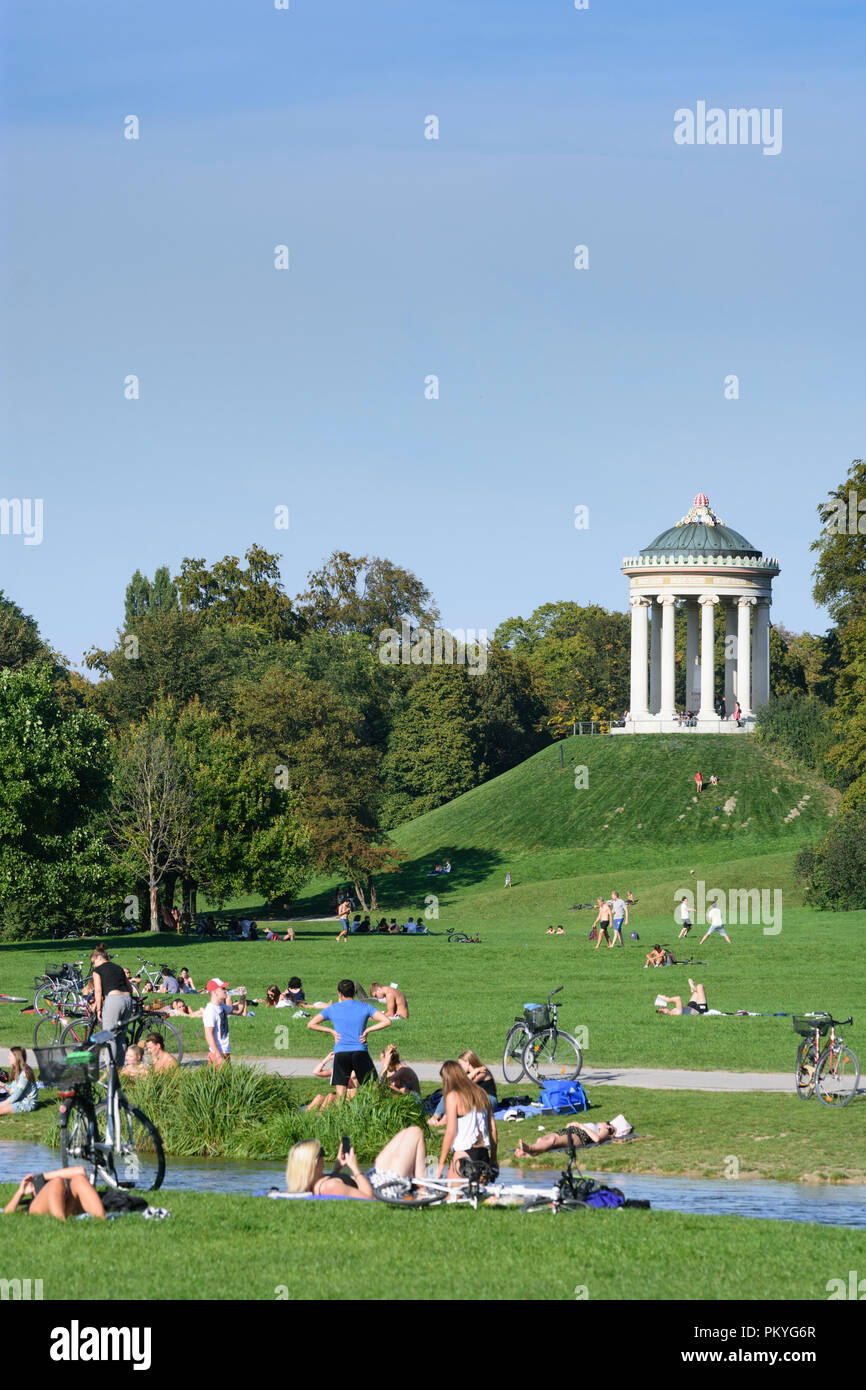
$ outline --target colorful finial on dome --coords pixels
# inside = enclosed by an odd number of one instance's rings
[[[677,526],[701,524],[708,527],[713,527],[723,524],[710,507],[707,495],[699,492],[695,497],[691,508],[677,524]]]

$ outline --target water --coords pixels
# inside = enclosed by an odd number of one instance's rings
[[[655,1209],[710,1215],[725,1215],[806,1222],[866,1229],[866,1186],[700,1179],[637,1174],[605,1174],[592,1174],[621,1189],[629,1199],[648,1199]],[[162,1192],[169,1193],[172,1189],[245,1195],[284,1185],[285,1163],[278,1161],[249,1161],[168,1157],[166,1177]],[[0,1182],[18,1181],[25,1173],[49,1170],[60,1163],[57,1151],[33,1142],[1,1141],[0,1146]],[[502,1167],[501,1181],[548,1188],[555,1179],[558,1169],[528,1172],[517,1168]]]

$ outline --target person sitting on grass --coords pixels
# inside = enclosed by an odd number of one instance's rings
[[[197,1018],[203,1015],[204,1009],[192,1010],[186,1002],[178,998],[173,999],[169,1008],[169,1014],[171,1015],[189,1018]]]
[[[9,1049],[9,1059],[11,1070],[9,1081],[9,1088],[0,1102],[0,1114],[13,1114],[32,1112],[36,1107],[38,1096],[38,1089],[34,1073],[27,1062],[25,1050],[19,1046],[14,1046]]]
[[[396,918],[392,917],[388,924],[388,934],[400,934],[400,927]]]
[[[28,1174],[21,1181],[11,1200],[3,1209],[6,1214],[21,1210],[30,1214],[48,1214],[62,1221],[84,1214],[104,1219],[105,1212],[101,1199],[89,1182],[82,1166],[59,1169],[40,1174]]]
[[[646,963],[644,968],[648,968],[649,966],[658,967],[676,963],[672,954],[667,947],[656,943],[646,956]]]
[[[707,996],[704,985],[689,979],[691,993],[688,1004],[684,1006],[681,996],[670,997],[659,995],[658,997],[664,1000],[667,1005],[673,1005],[673,1007],[657,1007],[657,1013],[677,1016],[685,1014],[706,1014],[708,1010]]]
[[[274,984],[267,988],[265,1002],[267,1007],[287,1007],[288,1004],[282,1004],[282,993],[278,985]]]
[[[414,1178],[421,1182],[426,1176],[426,1150],[423,1130],[418,1126],[411,1126],[402,1130],[387,1143],[377,1156],[373,1167],[362,1173],[353,1147],[338,1153],[337,1162],[350,1170],[350,1181],[338,1176],[326,1176],[324,1170],[324,1150],[318,1140],[305,1141],[293,1146],[288,1156],[285,1184],[289,1193],[309,1193],[315,1196],[345,1197],[360,1200],[374,1200],[376,1187],[393,1183],[396,1178]]]
[[[583,1147],[604,1142],[615,1137],[612,1124],[605,1122],[569,1122],[562,1131],[548,1133],[541,1136],[533,1143],[521,1139],[515,1151],[515,1157],[520,1158],[540,1155],[550,1150],[569,1147],[569,1134],[576,1147]]]
[[[165,1039],[161,1033],[149,1033],[146,1039],[146,1048],[152,1069],[157,1072],[163,1072],[172,1070],[178,1066],[177,1059],[165,1050]]]
[[[489,1164],[496,1169],[498,1137],[489,1095],[471,1080],[464,1067],[459,1061],[449,1060],[444,1063],[440,1071],[445,1107],[445,1129],[440,1156],[436,1168],[436,1177],[440,1177],[448,1164],[448,1178],[461,1177],[458,1166],[461,1159],[468,1159]]]
[[[328,1093],[318,1093],[306,1107],[308,1111],[317,1111],[325,1108],[339,1099],[335,1091]],[[312,1074],[317,1077],[326,1077],[331,1081],[334,1055],[333,1050],[318,1063]],[[354,1069],[350,1074],[345,1095],[346,1101],[351,1101],[355,1098],[358,1088],[358,1079]]]
[[[401,1060],[399,1052],[393,1044],[387,1044],[380,1056],[380,1064],[382,1068],[381,1081],[387,1084],[390,1089],[401,1094],[411,1095],[420,1102],[421,1098],[420,1082],[415,1071]]]
[[[181,992],[186,993],[196,993],[196,987],[189,971],[187,967],[182,967],[180,973],[179,980],[181,988]]]
[[[132,1044],[127,1047],[125,1064],[120,1070],[120,1075],[130,1079],[134,1079],[148,1074],[148,1069],[143,1059],[143,1050],[139,1044]]]
[[[394,984],[386,986],[374,981],[370,987],[370,998],[386,1002],[383,1010],[393,1021],[397,1019],[408,1019],[409,1015],[408,1006],[405,994]]]
[[[289,979],[285,992],[281,995],[286,1007],[291,1006],[297,1009],[303,1009],[306,1005],[305,992],[303,988],[301,979],[297,976],[294,976]]]

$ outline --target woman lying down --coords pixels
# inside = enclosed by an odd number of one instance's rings
[[[553,1149],[568,1149],[570,1141],[577,1147],[587,1147],[592,1144],[599,1144],[609,1140],[615,1142],[629,1138],[633,1132],[633,1127],[621,1114],[609,1122],[569,1121],[562,1131],[545,1134],[532,1144],[521,1139],[515,1151],[515,1156],[519,1158],[539,1155]]]

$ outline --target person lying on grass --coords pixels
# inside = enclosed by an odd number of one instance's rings
[[[457,1165],[464,1158],[489,1164],[493,1168],[497,1168],[497,1151],[498,1137],[490,1099],[487,1093],[471,1080],[460,1062],[449,1060],[444,1063],[440,1072],[445,1106],[445,1132],[436,1172],[437,1177],[441,1176],[451,1156],[448,1177],[460,1177]]]
[[[28,1174],[22,1179],[16,1192],[3,1210],[8,1215],[19,1209],[30,1214],[48,1214],[62,1221],[86,1213],[104,1220],[105,1213],[102,1201],[87,1179],[84,1168],[79,1166],[60,1169],[41,1174]]]
[[[179,998],[172,999],[168,1014],[173,1015],[190,1018],[197,1018],[202,1017],[204,1009],[192,1010],[189,1005]]]
[[[692,1014],[706,1014],[708,1010],[707,998],[704,984],[696,984],[693,980],[689,979],[691,993],[688,1004],[684,1006],[681,996],[670,997],[659,995],[658,997],[664,999],[667,1005],[673,1005],[673,1007],[658,1007],[656,1011],[661,1014],[675,1015]]]
[[[288,1155],[286,1183],[288,1193],[310,1193],[315,1196],[345,1197],[360,1200],[374,1200],[375,1188],[393,1182],[395,1178],[414,1178],[422,1181],[426,1176],[426,1155],[424,1135],[420,1126],[411,1126],[401,1131],[388,1142],[377,1156],[373,1167],[362,1173],[354,1149],[340,1150],[336,1161],[351,1170],[350,1181],[338,1176],[324,1176],[324,1150],[317,1140],[305,1141],[293,1146]]]
[[[604,1142],[615,1138],[612,1124],[605,1122],[584,1122],[571,1122],[561,1131],[542,1135],[535,1142],[531,1143],[521,1139],[515,1151],[516,1158],[540,1155],[552,1149],[569,1148],[569,1133],[576,1147],[583,1147]]]
[[[34,1073],[26,1061],[26,1051],[19,1046],[14,1046],[9,1049],[9,1059],[11,1070],[7,1087],[0,1102],[0,1114],[13,1114],[31,1112],[37,1107],[38,1089]]]

